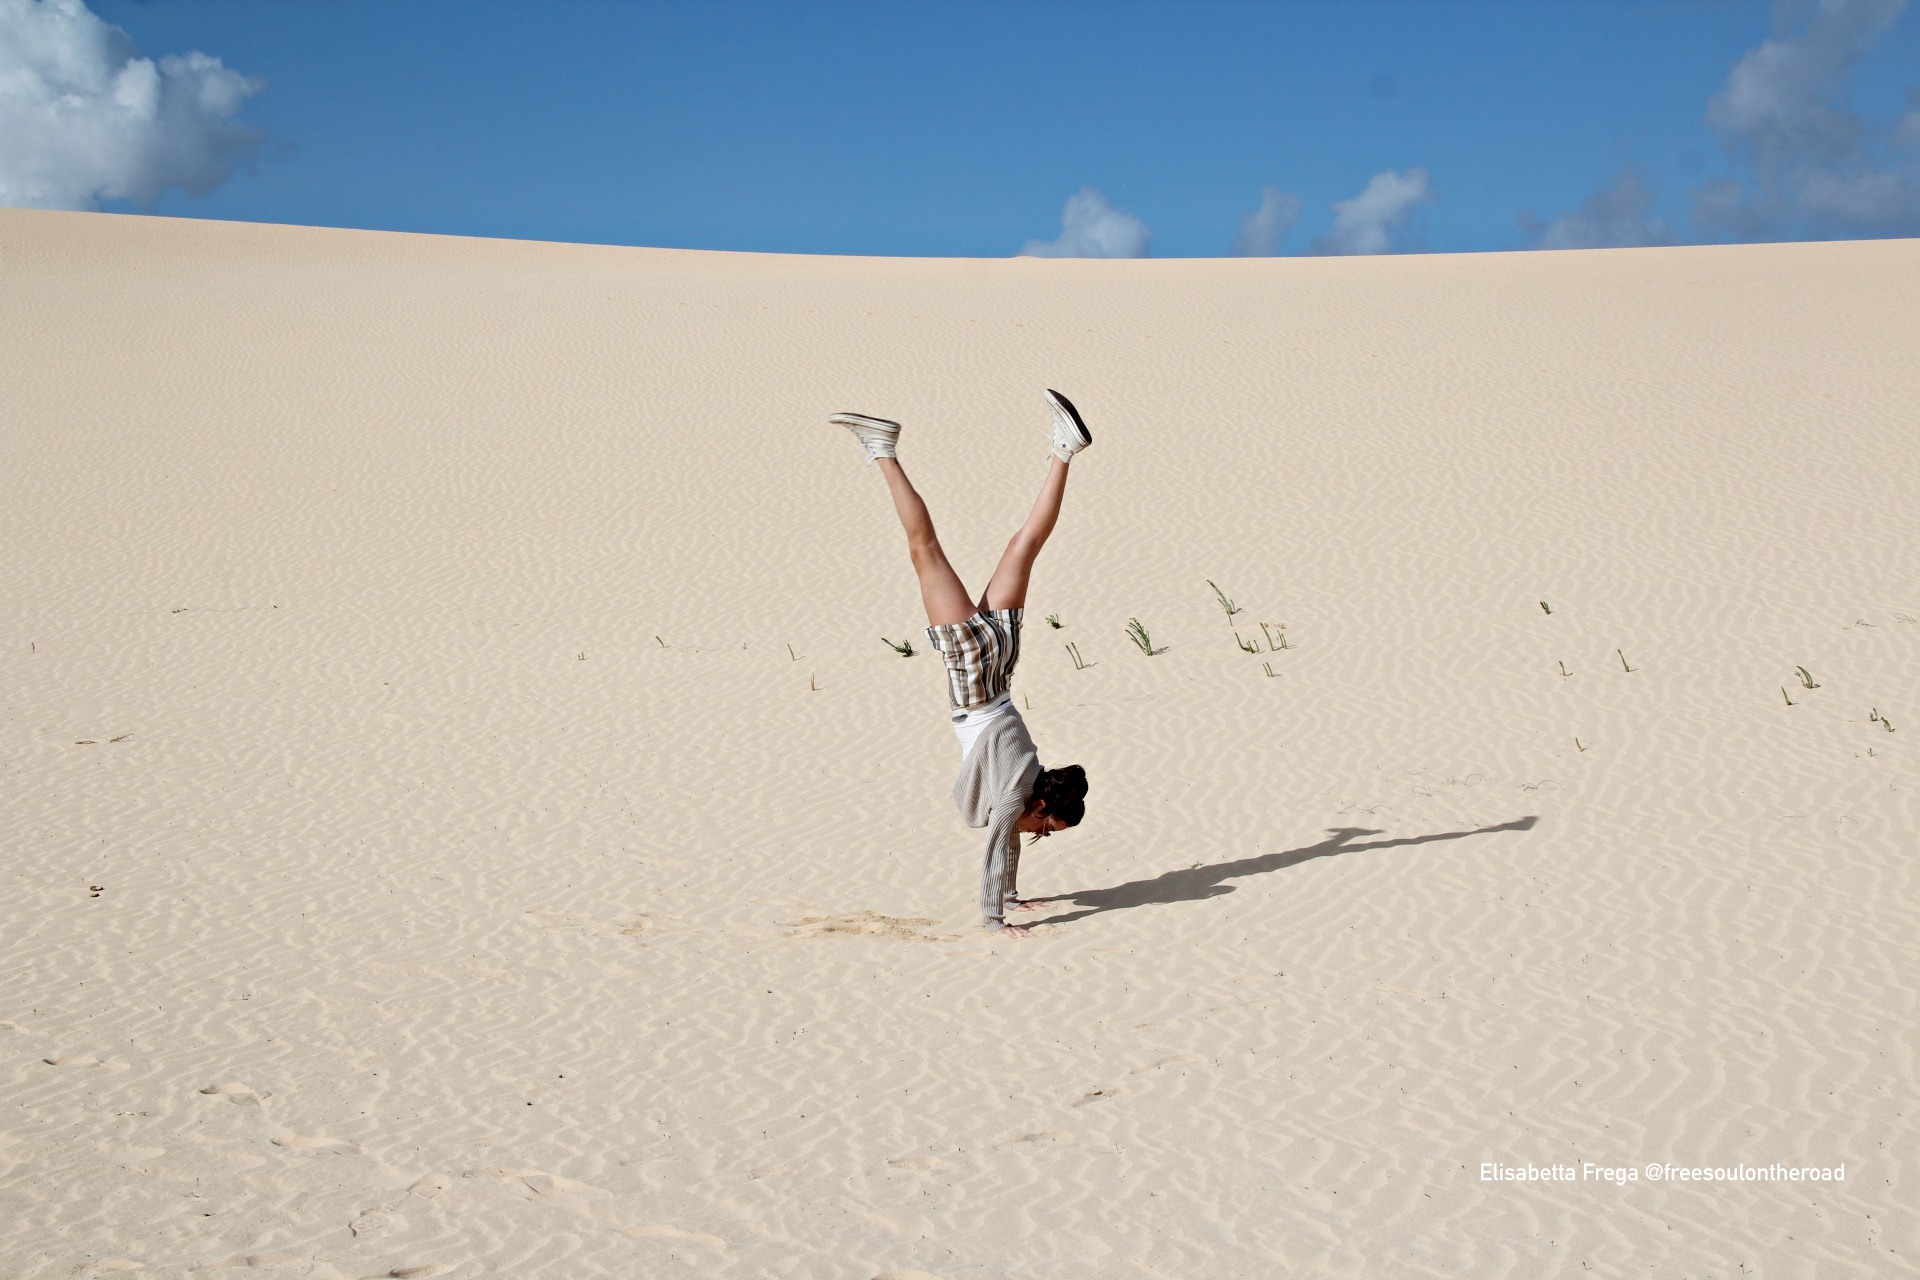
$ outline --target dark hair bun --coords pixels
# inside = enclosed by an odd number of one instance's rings
[[[1084,801],[1088,788],[1084,769],[1078,764],[1049,769],[1040,773],[1034,785],[1031,800],[1044,802],[1048,814],[1061,820],[1069,827],[1078,825],[1083,818],[1085,809]]]

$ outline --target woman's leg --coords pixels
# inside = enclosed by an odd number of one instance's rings
[[[899,518],[906,533],[913,565],[918,579],[929,624],[938,625],[964,621],[974,613],[975,607],[967,590],[951,567],[938,540],[927,508],[896,459],[882,457],[874,461],[887,481]]]
[[[1049,469],[1038,498],[1025,523],[1009,543],[987,586],[979,605],[982,610],[1024,608],[1033,563],[1053,529],[1058,517],[1069,465],[1056,457],[1049,460]]]

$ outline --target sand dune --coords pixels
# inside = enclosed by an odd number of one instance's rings
[[[1920,726],[1920,241],[1333,260],[869,260],[640,250],[0,209],[0,534],[4,874],[0,984],[0,1274],[15,1275],[1178,1277],[1904,1274],[1919,1254],[1914,897]],[[968,584],[980,586],[1044,472],[1046,385],[1071,393],[1096,431],[1033,587],[1017,691],[1045,761],[1087,767],[1089,819],[1028,855],[1022,890],[1060,900],[1033,940],[990,938],[973,921],[978,844],[946,799],[957,758],[910,568],[882,483],[826,415],[846,408],[905,421],[901,452]],[[1723,1165],[1846,1165],[1843,1184],[1483,1182],[1480,1164]],[[1124,634],[1134,617],[1164,651],[1147,658]]]

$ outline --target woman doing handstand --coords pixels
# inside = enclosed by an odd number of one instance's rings
[[[850,429],[885,479],[903,527],[928,618],[927,638],[945,660],[951,720],[964,758],[952,795],[968,826],[988,828],[980,890],[980,906],[984,927],[1014,937],[1029,937],[1027,929],[1005,923],[1006,911],[1032,909],[1040,904],[1018,899],[1016,889],[1021,831],[1036,840],[1081,822],[1088,783],[1079,765],[1043,770],[1024,722],[1007,690],[1018,656],[1023,612],[1032,566],[1057,521],[1071,458],[1091,443],[1091,435],[1074,406],[1056,391],[1046,392],[1051,414],[1052,457],[1038,498],[1023,527],[1013,536],[977,603],[947,561],[926,507],[895,456],[900,423],[851,413],[836,414],[829,421]]]

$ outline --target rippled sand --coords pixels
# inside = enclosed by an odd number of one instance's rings
[[[1917,1251],[1915,835],[1920,829],[1920,241],[1331,260],[961,261],[731,255],[0,210],[0,680],[0,1098],[0,1274],[22,1277],[208,1274],[689,1277],[1847,1276],[1911,1271]],[[1059,899],[1029,942],[982,935],[971,909],[980,844],[946,797],[958,759],[903,542],[880,480],[827,415],[843,408],[903,420],[901,455],[976,590],[1044,474],[1047,385],[1072,395],[1095,432],[1032,588],[1017,690],[1045,761],[1087,767],[1089,818],[1027,855],[1022,891]],[[1846,1166],[1843,1184],[1490,1183],[1478,1166],[1775,1163]]]

